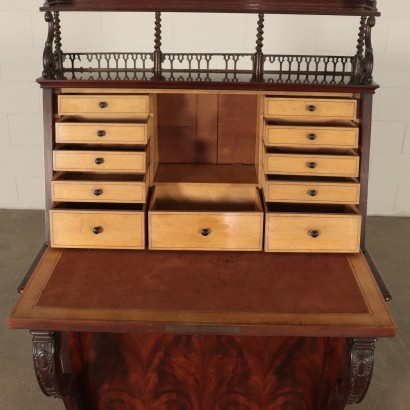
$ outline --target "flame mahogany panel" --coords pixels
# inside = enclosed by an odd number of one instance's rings
[[[333,338],[249,337],[205,335],[201,336],[187,335],[74,333],[69,335],[72,348],[72,367],[80,387],[84,407],[88,410],[262,410],[309,410],[321,408],[341,409],[340,405],[330,406],[332,399],[332,390],[343,371],[345,358],[346,340]]]

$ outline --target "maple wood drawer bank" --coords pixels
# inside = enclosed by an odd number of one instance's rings
[[[91,209],[79,204],[64,204],[50,210],[50,218],[51,242],[53,247],[86,248],[127,249],[141,249],[145,248],[145,214],[143,205],[124,206],[115,210],[100,208],[93,206]]]
[[[131,173],[145,173],[149,162],[149,155],[144,151],[110,151],[70,150],[56,150],[54,153],[54,171],[92,172]]]
[[[309,205],[298,205],[268,204],[266,210],[265,251],[270,252],[319,252],[350,253],[359,252],[360,242],[361,217],[358,213],[357,208],[353,206],[345,206],[325,205],[321,206]]]
[[[264,137],[265,146],[282,147],[296,147],[305,149],[316,148],[358,148],[359,131],[357,127],[342,127],[310,126],[301,126],[295,125],[291,126],[281,125],[273,125],[266,121]]]
[[[61,143],[82,144],[80,143],[99,144],[103,145],[108,144],[147,145],[149,138],[149,126],[147,122],[135,123],[118,123],[74,122],[56,122],[56,142]]]
[[[51,192],[53,201],[58,202],[87,202],[128,203],[145,203],[149,186],[149,168],[146,173],[129,176],[119,175],[90,175],[79,173],[66,173],[59,176],[51,182]]]
[[[264,215],[259,193],[255,187],[249,186],[214,186],[210,191],[211,186],[195,185],[181,185],[177,187],[170,187],[156,186],[149,210],[148,223],[149,249],[212,250],[225,250],[262,251]]]
[[[289,98],[274,97],[265,99],[265,118],[275,118],[279,117],[288,118],[298,118],[307,121],[313,120],[318,121],[322,119],[327,120],[355,120],[357,117],[357,101],[353,99],[336,98],[332,99],[326,98]]]
[[[149,99],[148,95],[60,95],[58,98],[58,111],[59,115],[76,115],[85,118],[88,116],[101,116],[120,115],[133,117],[146,116],[149,114]]]
[[[313,176],[326,176],[349,177],[357,177],[359,173],[359,166],[360,160],[357,155],[326,155],[311,153],[313,154],[296,154],[290,153],[288,154],[265,151],[264,158],[264,169],[267,174],[290,175]]]
[[[265,175],[264,192],[266,202],[301,203],[318,203],[341,204],[358,204],[360,196],[360,185],[357,180],[353,178],[349,179],[346,178],[346,182],[342,182],[337,178],[324,178],[319,180],[314,178],[310,179],[297,179],[289,177],[283,177],[281,180],[274,176]]]

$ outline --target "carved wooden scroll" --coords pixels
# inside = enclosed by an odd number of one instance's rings
[[[59,11],[52,13],[48,10],[45,14],[45,20],[48,24],[48,32],[43,54],[43,77],[47,79],[58,79],[63,78],[63,53],[61,47],[62,46],[61,39],[61,31]],[[54,47],[52,46],[54,41]]]
[[[63,399],[71,396],[73,386],[71,376],[64,373],[62,369],[60,353],[61,345],[61,336],[59,332],[45,331],[30,331],[33,337],[32,341],[33,345],[33,359],[36,376],[41,389],[46,396]]]
[[[348,346],[347,352],[348,356],[347,371],[343,381],[337,387],[335,391],[336,400],[345,404],[351,404],[360,403],[365,397],[371,382],[374,362],[374,354],[376,338],[355,338],[350,340],[350,346]]]
[[[357,52],[354,58],[353,71],[355,76],[361,84],[371,84],[373,81],[373,77],[374,59],[372,42],[371,37],[372,29],[375,25],[376,21],[374,16],[367,17],[363,16],[361,19],[360,24],[357,45]]]
[[[375,26],[376,21],[374,16],[370,16],[367,20],[365,32],[365,43],[366,49],[364,58],[363,73],[363,83],[367,84],[371,84],[373,82],[373,78],[372,73],[373,75],[374,62],[373,49],[371,37],[372,28]]]

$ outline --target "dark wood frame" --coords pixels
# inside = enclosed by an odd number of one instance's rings
[[[174,1],[152,0],[121,0],[117,1],[109,0],[47,0],[41,10],[79,11],[151,11],[174,12],[209,12],[232,13],[250,13],[255,12],[293,14],[314,14],[337,15],[378,15],[380,14],[377,8],[376,0],[330,0],[326,1],[320,0],[314,0],[307,2],[303,0],[294,0],[290,2],[282,0],[204,0],[178,0]]]

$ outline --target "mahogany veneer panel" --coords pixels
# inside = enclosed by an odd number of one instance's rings
[[[208,95],[196,94],[165,94],[158,97],[158,154],[160,163],[202,163],[215,164],[217,161],[217,130],[218,108],[218,95],[214,94]]]
[[[172,409],[209,410],[235,409],[240,410],[325,409],[332,398],[333,389],[344,369],[346,338],[299,338],[277,337],[202,336],[143,334],[122,334],[80,333],[69,336],[74,368],[86,410],[123,410],[127,409],[150,410],[168,410]]]
[[[347,336],[391,336],[395,334],[395,327],[371,273],[362,255],[334,255],[278,254],[227,252],[222,255],[218,252],[175,252],[72,250],[48,249],[9,321],[11,327],[20,328],[89,331],[125,331],[196,332],[204,330],[224,334],[235,333],[260,335]]]
[[[255,147],[257,124],[258,119],[257,112],[257,96],[253,95],[227,95],[221,94],[219,98],[218,123],[218,163],[223,164],[253,164],[255,161]]]

